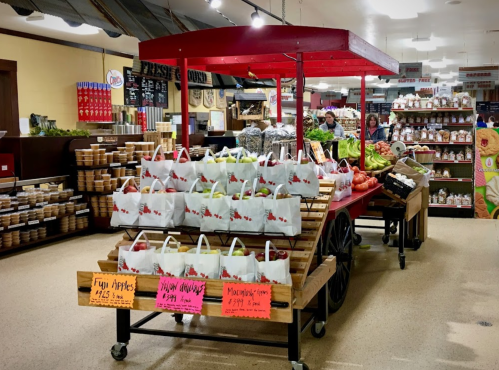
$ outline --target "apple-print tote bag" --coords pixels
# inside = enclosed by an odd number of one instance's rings
[[[200,234],[198,241],[197,248],[189,250],[185,255],[185,270],[184,277],[193,277],[209,279],[219,279],[220,250],[212,250],[207,238],[204,234]],[[202,249],[203,240],[206,245],[206,249]]]
[[[258,164],[257,177],[258,178],[259,186],[269,188],[273,192],[279,184],[284,184],[287,180],[287,176],[286,165],[282,163],[269,166],[270,157],[274,155],[274,153],[269,151],[264,162]]]
[[[162,180],[156,179],[152,184],[150,188],[149,193],[141,194],[141,197],[139,209],[139,225],[145,227],[155,227],[170,228],[174,227],[173,221],[174,207],[174,199],[172,195],[164,192],[164,186]],[[161,188],[156,191],[154,189],[157,184],[161,184]]]
[[[155,247],[150,245],[150,243],[143,230],[139,234],[131,246],[127,245],[119,247],[118,266],[118,272],[122,273],[141,274],[147,274],[152,275],[154,271]],[[143,236],[146,242],[140,242],[139,240]]]
[[[271,241],[267,241],[265,248],[265,260],[260,262],[256,262],[257,271],[256,276],[256,281],[262,283],[285,284],[292,284],[292,279],[290,273],[290,260],[289,251],[282,251],[279,256],[279,252]],[[274,260],[273,256],[277,256],[277,259]],[[272,246],[272,252],[270,249]],[[281,253],[285,252],[285,255]]]
[[[163,244],[162,248],[155,251],[154,275],[158,275],[174,277],[181,277],[184,275],[185,265],[185,252],[179,252],[180,244],[173,236],[168,236]],[[175,248],[171,247],[172,243],[169,240],[173,240]]]
[[[251,232],[262,233],[264,230],[264,225],[265,215],[263,211],[263,197],[255,197],[256,187],[256,179],[254,179],[253,186],[251,190],[251,194],[246,196],[250,199],[244,199],[245,193],[245,187],[248,181],[244,181],[240,189],[239,199],[234,199],[235,195],[230,200],[230,222],[229,227],[230,231],[243,233],[246,232]]]
[[[256,177],[256,170],[258,163],[251,160],[251,158],[246,155],[246,151],[242,147],[241,149],[235,158],[235,163],[229,162],[234,160],[234,157],[229,157],[226,162],[227,178],[227,185],[226,187],[228,195],[232,195],[237,193],[240,189],[241,184],[247,179],[251,184]]]
[[[130,226],[134,226],[138,225],[139,219],[139,208],[141,195],[134,180],[130,176],[123,184],[119,191],[113,192],[113,211],[110,223],[112,227],[117,227],[125,225]],[[129,186],[133,187],[138,191],[134,192],[129,192],[125,194],[125,189]]]
[[[166,193],[173,199],[174,203],[174,207],[173,222],[174,226],[182,225],[185,215],[185,207],[184,192],[171,191],[174,189],[174,183],[172,178],[169,175],[164,181],[165,189]],[[172,184],[172,187],[169,187],[168,184]]]
[[[233,240],[230,248],[227,254],[222,253],[220,257],[220,278],[223,280],[234,280],[246,282],[254,282],[256,278],[256,261],[254,252],[249,252],[240,239],[236,237]],[[237,243],[239,243],[240,247],[236,252],[236,255],[233,255]]]
[[[282,183],[277,188],[272,198],[270,199],[264,199],[265,218],[265,233],[281,233],[287,236],[294,236],[301,233],[301,220],[300,205],[301,201],[299,197],[283,198],[277,199],[279,193],[287,193],[286,189]]]
[[[178,154],[177,160],[172,164],[170,174],[173,180],[174,184],[174,188],[178,191],[187,191],[191,188],[192,184],[197,178],[194,163],[191,159],[186,148],[182,148]],[[187,158],[187,162],[181,162],[182,155],[185,151]]]
[[[201,232],[228,231],[230,222],[230,197],[226,196],[223,186],[217,181],[212,187],[211,191],[207,198],[202,197],[201,214],[202,215],[200,228]],[[220,191],[219,194],[214,194],[217,187]]]
[[[303,157],[303,151],[299,149],[298,156],[298,160],[296,164],[288,164],[287,166],[288,182],[286,186],[289,192],[292,194],[300,195],[304,197],[315,197],[319,195],[319,181],[316,174],[314,162],[309,159]],[[301,163],[303,159],[307,159],[307,163]]]
[[[198,190],[211,189],[213,185],[217,182],[225,186],[227,182],[226,162],[215,162],[215,154],[209,149],[207,149],[203,160],[195,163],[196,172],[199,179],[198,186]]]
[[[163,179],[169,175],[173,162],[172,160],[165,160],[165,156],[161,145],[159,144],[150,160],[141,159],[141,168],[140,185],[142,190],[146,186],[151,186],[155,179]]]

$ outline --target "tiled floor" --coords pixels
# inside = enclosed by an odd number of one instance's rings
[[[374,243],[369,250],[355,249],[355,267],[345,304],[338,313],[330,316],[325,337],[319,340],[306,333],[303,337],[302,356],[311,369],[352,369],[387,370],[447,369],[452,370],[471,369],[490,370],[499,369],[499,224],[493,220],[431,219],[429,239],[418,252],[407,251],[407,270],[399,270],[396,250],[381,245],[381,234],[377,231],[362,231],[365,243]],[[128,358],[123,362],[116,362],[110,357],[109,349],[115,342],[115,315],[112,309],[77,306],[76,271],[98,271],[97,260],[103,258],[122,236],[99,234],[65,241],[0,260],[0,311],[2,322],[0,333],[0,369],[68,370],[73,369],[218,369],[290,369],[285,350],[271,348],[133,335],[128,350]],[[281,325],[226,319],[211,319],[187,316],[183,326],[176,326],[180,330],[189,330],[283,339],[285,327]],[[170,316],[162,315],[147,326],[158,328],[176,328]],[[491,322],[493,327],[478,326],[477,321]],[[132,319],[137,319],[144,315],[133,312]]]

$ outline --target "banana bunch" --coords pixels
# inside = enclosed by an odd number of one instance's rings
[[[384,159],[380,154],[376,152],[375,147],[373,144],[366,146],[365,155],[365,171],[374,171],[383,169],[391,165],[391,162]]]
[[[346,148],[348,153],[348,157],[351,158],[360,158],[361,153],[360,148],[360,140],[356,140],[353,138],[349,138],[347,141],[347,146]]]

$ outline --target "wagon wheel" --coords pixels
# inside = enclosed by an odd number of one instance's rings
[[[353,232],[349,213],[345,210],[341,210],[337,214],[335,219],[328,223],[326,236],[324,239],[324,255],[334,255],[336,258],[336,272],[331,278],[328,283],[329,295],[328,293],[329,311],[333,313],[340,309],[346,297],[350,278],[352,263]]]

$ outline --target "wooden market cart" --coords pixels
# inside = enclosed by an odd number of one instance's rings
[[[328,242],[332,236],[328,220],[330,204],[335,190],[334,182],[321,181],[320,196],[313,198],[302,198],[301,208],[302,224],[302,233],[295,237],[237,234],[225,232],[207,234],[211,247],[222,250],[228,250],[233,237],[237,237],[251,250],[263,250],[266,241],[271,240],[278,249],[287,250],[290,255],[292,285],[272,285],[272,302],[269,322],[283,323],[288,325],[288,341],[272,341],[233,337],[142,328],[145,324],[160,314],[169,312],[174,314],[176,322],[181,323],[184,315],[155,307],[155,300],[160,276],[144,275],[137,275],[137,283],[133,310],[148,311],[154,312],[134,324],[130,323],[130,309],[116,308],[117,320],[117,343],[112,347],[111,354],[117,360],[123,360],[127,355],[127,347],[132,333],[217,341],[288,348],[288,360],[293,364],[293,369],[305,369],[309,367],[301,361],[301,333],[311,327],[312,336],[322,338],[325,334],[329,308],[335,310],[337,306],[331,299],[333,292],[332,278],[336,268],[336,257],[328,254],[335,245]],[[168,234],[174,234],[176,239],[185,246],[195,248],[200,234],[199,229],[188,229],[132,228],[128,229],[123,238],[108,255],[106,260],[98,261],[101,272],[116,274],[118,267],[118,250],[120,246],[131,245],[141,230],[151,231],[147,234],[150,243],[160,248]],[[221,315],[222,290],[224,281],[216,279],[207,279],[202,311],[203,316],[231,318]],[[91,285],[93,272],[77,272],[78,305],[89,306]],[[313,314],[302,326],[300,313],[305,310]],[[312,308],[308,306],[317,296],[316,306]]]

